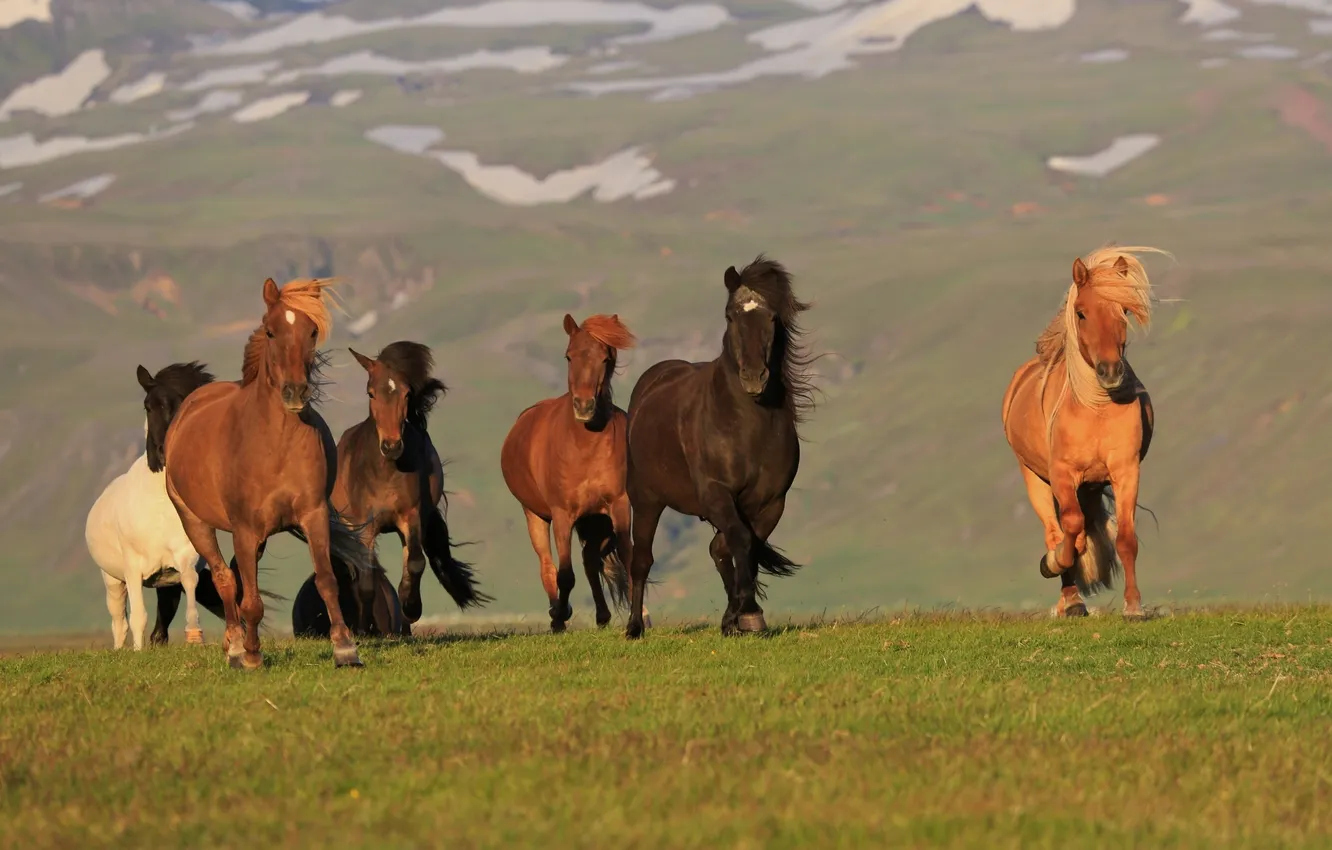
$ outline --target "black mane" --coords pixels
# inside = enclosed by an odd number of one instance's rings
[[[198,360],[187,363],[175,363],[161,369],[156,375],[149,377],[144,367],[140,366],[138,374],[140,385],[145,391],[144,407],[147,418],[146,452],[149,469],[153,472],[161,472],[164,467],[164,448],[166,433],[181,404],[194,390],[216,380]]]
[[[805,332],[799,324],[799,314],[811,308],[810,304],[797,299],[792,288],[792,276],[781,264],[761,254],[740,272],[740,286],[746,287],[761,297],[777,314],[777,333],[773,348],[774,359],[781,363],[782,402],[793,414],[797,423],[803,422],[814,407],[814,385],[807,369],[817,358],[806,349],[803,337]]]
[[[214,381],[215,377],[207,371],[206,366],[195,360],[188,363],[174,363],[160,370],[154,377],[155,390],[163,393],[165,398],[173,400],[178,404],[197,388]]]
[[[408,400],[407,421],[421,429],[426,430],[428,416],[439,397],[447,392],[446,384],[431,375],[434,365],[433,356],[429,347],[419,343],[408,341],[399,341],[390,344],[380,351],[376,358],[381,364],[400,375],[409,387],[410,392]]]

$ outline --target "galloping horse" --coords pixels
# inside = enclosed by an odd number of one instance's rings
[[[1087,616],[1083,595],[1111,586],[1113,574],[1122,563],[1125,581],[1123,617],[1136,620],[1144,617],[1136,576],[1137,538],[1135,524],[1140,468],[1153,436],[1154,412],[1150,398],[1125,357],[1129,317],[1147,328],[1151,312],[1151,285],[1136,253],[1164,251],[1145,247],[1103,248],[1073,262],[1072,279],[1064,303],[1036,344],[1037,356],[1019,367],[1005,392],[1002,415],[1005,434],[1018,460],[1032,505],[1045,530],[1046,554],[1040,559],[1040,573],[1047,578],[1060,577],[1063,589],[1055,612],[1063,616]]]
[[[146,452],[105,488],[88,513],[84,535],[91,556],[102,572],[116,650],[125,645],[127,595],[129,606],[129,629],[135,650],[142,650],[147,620],[143,587],[154,588],[158,595],[158,623],[151,636],[154,645],[168,642],[167,627],[178,605],[182,586],[186,597],[186,642],[203,644],[196,597],[200,558],[184,529],[167,492],[164,470],[164,440],[169,425],[186,398],[195,390],[215,380],[198,362],[171,364],[153,375],[141,365],[137,368],[137,379],[144,393]]]
[[[167,432],[165,448],[167,489],[192,544],[208,563],[224,605],[226,624],[224,648],[232,668],[255,669],[263,664],[258,630],[265,608],[257,586],[258,562],[269,536],[285,530],[308,542],[318,588],[329,612],[335,666],[362,665],[338,604],[338,582],[334,572],[334,557],[353,575],[374,565],[356,530],[347,526],[329,503],[336,473],[336,448],[326,425],[313,407],[318,387],[319,345],[326,339],[333,323],[327,305],[329,279],[293,280],[280,290],[270,277],[262,286],[266,312],[245,346],[241,382],[209,383],[186,398]],[[219,551],[216,531],[230,531],[244,595],[238,607],[235,581]]]
[[[563,324],[567,336],[568,392],[560,397],[544,400],[522,412],[506,437],[501,450],[501,470],[509,490],[523,507],[533,548],[540,559],[542,581],[549,600],[552,632],[563,632],[573,612],[568,599],[575,585],[571,554],[572,534],[577,531],[582,544],[582,560],[594,600],[597,626],[605,627],[612,617],[601,585],[604,573],[613,602],[619,607],[625,598],[624,562],[629,551],[630,504],[625,491],[626,414],[613,404],[611,386],[618,351],[632,348],[636,339],[616,315],[592,315],[581,326],[567,313]],[[552,527],[559,561],[558,571],[549,551]]]
[[[427,430],[427,419],[439,396],[446,392],[445,385],[431,375],[434,364],[430,348],[416,342],[397,341],[384,348],[375,359],[350,350],[367,374],[368,418],[344,432],[338,444],[338,471],[332,501],[343,516],[365,523],[361,541],[372,551],[378,534],[396,532],[404,547],[402,576],[397,595],[405,622],[394,632],[382,621],[391,604],[392,588],[377,590],[364,573],[353,597],[361,620],[357,628],[368,632],[372,611],[380,634],[410,634],[409,624],[418,621],[422,612],[419,582],[427,564],[460,609],[493,601],[478,590],[470,566],[453,558],[448,525],[438,505],[443,495],[443,466]],[[317,608],[319,599],[303,588],[292,616],[312,619],[303,611],[302,600]]]
[[[652,545],[661,515],[666,506],[710,523],[716,531],[709,550],[729,597],[721,625],[724,634],[760,631],[767,627],[757,599],[764,595],[757,571],[784,577],[798,567],[766,542],[780,520],[799,465],[798,425],[812,405],[812,386],[805,370],[812,360],[802,347],[798,316],[810,306],[796,299],[786,269],[761,255],[740,273],[730,266],[723,275],[727,293],[723,350],[718,359],[702,364],[669,359],[652,366],[640,378],[630,398],[628,440],[628,492],[633,508],[630,618],[625,632],[630,639],[643,635],[643,596],[653,560]]]

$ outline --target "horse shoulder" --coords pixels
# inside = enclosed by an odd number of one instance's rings
[[[1004,424],[1008,421],[1009,413],[1019,389],[1025,380],[1028,380],[1038,375],[1040,363],[1038,358],[1032,358],[1020,366],[1014,373],[1005,391],[1002,406],[1002,417]]]
[[[697,368],[696,364],[677,359],[672,359],[659,362],[650,367],[640,376],[631,393],[629,411],[633,411],[640,406],[644,398],[651,392],[677,377],[690,374]]]

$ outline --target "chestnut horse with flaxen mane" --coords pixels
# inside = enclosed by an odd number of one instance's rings
[[[1063,616],[1086,616],[1083,596],[1111,586],[1113,574],[1122,567],[1124,578],[1124,618],[1141,619],[1144,615],[1136,575],[1137,538],[1135,522],[1141,463],[1147,453],[1155,426],[1151,398],[1125,358],[1129,318],[1146,328],[1151,317],[1151,285],[1136,252],[1167,253],[1150,247],[1105,247],[1073,263],[1072,280],[1063,305],[1036,343],[1037,355],[1017,370],[1004,396],[1002,417],[1006,437],[1020,464],[1032,506],[1044,526],[1046,553],[1039,562],[1042,576],[1061,578],[1062,590],[1055,612]]]
[[[628,638],[643,635],[643,598],[653,559],[652,546],[662,512],[667,507],[710,523],[716,532],[708,550],[727,590],[728,604],[720,625],[724,634],[761,631],[767,627],[757,599],[763,597],[758,571],[778,576],[790,575],[798,567],[767,542],[784,512],[785,499],[799,468],[798,425],[812,405],[812,386],[806,369],[813,360],[803,348],[798,315],[810,307],[795,297],[790,276],[780,263],[759,256],[740,273],[732,266],[725,271],[725,331],[719,358],[702,364],[670,359],[653,365],[638,379],[629,406],[627,487],[633,509]]]
[[[167,431],[165,450],[166,487],[192,545],[208,563],[226,614],[224,650],[233,669],[253,669],[262,665],[259,630],[265,607],[257,585],[258,561],[270,536],[286,530],[308,543],[319,591],[329,611],[335,665],[360,666],[357,650],[339,608],[334,559],[353,575],[374,565],[356,530],[346,525],[330,504],[337,467],[336,449],[327,425],[314,409],[322,356],[317,349],[331,331],[332,319],[326,303],[329,279],[293,280],[280,290],[270,277],[262,286],[266,313],[245,346],[241,382],[212,382],[193,391],[184,401]],[[244,597],[237,605],[236,583],[218,548],[217,530],[230,531]]]
[[[523,411],[503,442],[500,465],[508,488],[524,509],[533,548],[540,559],[543,584],[549,600],[552,632],[562,632],[573,613],[568,599],[575,585],[571,553],[572,535],[576,530],[582,543],[582,560],[591,588],[599,628],[608,624],[611,616],[602,587],[603,574],[617,608],[625,597],[624,561],[629,549],[630,504],[625,491],[626,414],[613,404],[611,386],[618,351],[633,347],[636,339],[616,315],[590,315],[581,326],[567,313],[563,325],[569,339],[566,351],[569,393],[541,402]],[[558,556],[558,572],[549,548],[552,527]]]
[[[348,349],[367,374],[368,418],[346,430],[338,442],[338,471],[332,501],[343,516],[363,523],[362,542],[373,551],[379,533],[396,533],[404,546],[402,575],[397,594],[405,624],[383,622],[392,611],[392,588],[375,587],[379,575],[364,574],[355,591],[359,630],[369,633],[371,624],[379,634],[410,634],[409,624],[417,622],[422,614],[420,580],[427,565],[460,609],[486,604],[493,599],[478,590],[470,565],[453,557],[448,525],[439,505],[443,497],[443,465],[428,432],[427,419],[436,402],[448,390],[443,382],[432,376],[434,359],[428,346],[410,341],[391,342],[374,359]],[[308,581],[292,611],[296,632],[323,631],[326,621],[321,602]]]

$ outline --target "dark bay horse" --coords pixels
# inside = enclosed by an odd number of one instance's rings
[[[740,273],[730,266],[724,274],[726,327],[720,357],[704,364],[670,360],[653,365],[639,379],[630,398],[628,440],[628,494],[633,507],[630,617],[625,634],[634,639],[643,633],[643,597],[653,560],[652,545],[662,512],[667,507],[708,522],[717,531],[708,549],[725,586],[729,602],[720,624],[724,634],[760,631],[767,627],[757,599],[763,596],[758,571],[784,577],[798,567],[766,542],[779,522],[799,465],[798,425],[812,405],[812,386],[806,370],[812,359],[803,348],[798,318],[809,306],[795,298],[789,274],[780,264],[760,256]]]
[[[427,565],[461,610],[493,600],[479,591],[470,566],[453,557],[448,526],[439,505],[443,495],[443,468],[427,429],[428,415],[447,388],[431,374],[435,363],[429,347],[415,342],[399,341],[386,346],[374,359],[350,350],[367,374],[368,418],[344,432],[338,444],[338,473],[331,501],[342,515],[363,525],[362,542],[373,551],[376,537],[382,533],[396,533],[404,546],[402,578],[394,600],[390,584],[386,593],[373,573],[365,573],[352,596],[360,620],[357,629],[366,633],[407,634],[422,612],[419,581]],[[316,594],[302,590],[293,617],[318,617],[318,611],[305,612],[302,599],[315,608],[322,603]],[[386,618],[399,599],[403,623],[390,625]]]
[[[1125,581],[1123,617],[1136,620],[1144,617],[1136,575],[1137,538],[1135,524],[1141,462],[1147,454],[1154,428],[1154,410],[1150,398],[1125,357],[1129,318],[1146,328],[1151,316],[1151,284],[1136,253],[1164,251],[1147,247],[1105,248],[1074,261],[1070,286],[1062,306],[1036,344],[1037,356],[1018,368],[1004,395],[1002,416],[1005,434],[1020,464],[1031,504],[1045,529],[1045,553],[1039,571],[1047,578],[1060,577],[1063,589],[1055,612],[1063,616],[1087,616],[1083,595],[1111,585],[1113,574],[1122,566]]]
[[[549,600],[552,632],[563,632],[573,612],[568,599],[575,585],[571,551],[574,531],[582,542],[582,559],[595,604],[597,625],[604,627],[611,619],[602,585],[603,573],[617,608],[625,598],[624,560],[629,550],[630,505],[625,490],[626,414],[613,404],[611,386],[618,351],[633,347],[636,338],[615,315],[592,315],[581,326],[567,313],[563,325],[567,335],[568,393],[524,409],[506,437],[501,450],[501,470],[509,490],[523,507],[533,547],[540,560],[542,581]],[[552,528],[558,557],[558,570],[550,550]]]
[[[232,668],[254,669],[262,665],[259,630],[265,607],[257,585],[258,563],[269,536],[288,530],[308,543],[319,591],[329,611],[335,666],[361,666],[358,653],[338,605],[338,582],[334,572],[334,558],[352,574],[374,567],[369,550],[329,504],[336,473],[336,448],[326,424],[314,409],[321,359],[318,348],[331,331],[332,319],[326,304],[330,279],[295,279],[280,289],[270,277],[263,284],[265,315],[245,346],[241,381],[209,383],[186,397],[168,431],[165,448],[168,493],[196,550],[207,562],[223,604],[226,623],[224,649]],[[235,581],[217,546],[217,529],[231,532],[243,595],[238,605]]]

